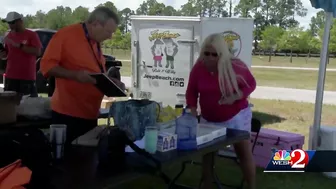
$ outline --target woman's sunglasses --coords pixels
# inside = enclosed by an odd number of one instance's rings
[[[218,57],[218,54],[216,53],[204,52],[204,55],[207,56]]]

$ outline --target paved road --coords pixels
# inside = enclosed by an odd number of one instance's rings
[[[314,103],[315,101],[316,92],[317,91],[313,90],[293,89],[287,88],[269,87],[263,86],[258,86],[256,90],[252,93],[251,97],[253,98],[262,99],[269,99],[286,100],[299,101],[303,102]],[[326,91],[324,93],[324,104],[329,104],[336,105],[336,92]],[[124,82],[127,87],[131,87],[131,77],[126,77],[122,76],[121,80]],[[0,84],[0,92],[2,87],[3,89],[3,84]]]
[[[252,98],[263,99],[270,99],[287,100],[300,101],[302,102],[315,103],[316,90],[312,90],[296,89],[284,88],[270,87],[258,86],[257,88],[251,95]],[[324,104],[329,104],[336,105],[336,92],[326,91],[324,93],[324,98],[323,100]]]

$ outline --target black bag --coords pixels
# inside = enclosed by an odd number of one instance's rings
[[[49,172],[52,160],[51,151],[51,147],[49,142],[42,131],[38,129],[14,128],[9,129],[0,129],[0,148],[1,152],[0,161],[0,167],[3,167],[20,159],[22,160],[22,165],[28,167],[32,171],[32,175],[30,183],[25,188],[30,189],[48,188],[49,180]]]
[[[139,155],[139,159],[136,160],[141,162],[141,166],[144,170],[152,173],[153,174],[158,174],[162,179],[168,183],[170,182],[169,177],[161,171],[161,163],[150,154],[144,150],[140,148],[135,144],[134,144],[132,140],[134,137],[129,131],[123,130],[117,126],[112,126],[106,128],[99,137],[100,138],[98,146],[99,150],[99,161],[98,168],[101,172],[105,172],[109,174],[117,174],[126,169],[127,169],[127,165],[126,158],[127,154],[124,147],[129,146]],[[143,161],[140,160],[142,156],[143,157]]]
[[[107,171],[113,171],[116,173],[121,171],[126,168],[125,158],[126,159],[125,149],[127,141],[127,137],[126,137],[124,132],[122,131],[117,127],[108,127],[102,131],[99,137],[98,150],[99,163],[98,166],[99,170],[104,172]]]

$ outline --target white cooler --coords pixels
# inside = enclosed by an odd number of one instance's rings
[[[321,126],[320,134],[321,138],[321,146],[317,148],[319,149],[317,150],[336,150],[336,126]],[[310,127],[309,138],[309,149],[312,149],[312,143],[313,127]],[[331,177],[336,178],[336,172],[326,172],[322,174],[324,174],[329,177]]]

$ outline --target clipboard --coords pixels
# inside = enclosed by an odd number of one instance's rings
[[[127,95],[124,91],[115,84],[112,79],[110,79],[106,74],[100,73],[96,73],[98,74],[89,74],[94,78],[95,78],[97,83],[95,85],[105,96],[110,97],[126,97]]]

